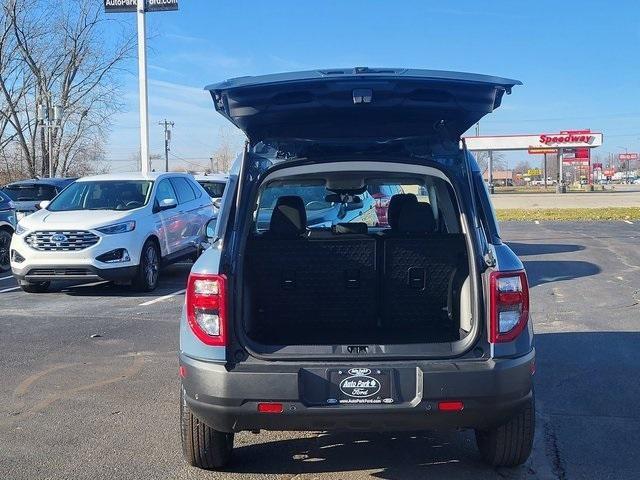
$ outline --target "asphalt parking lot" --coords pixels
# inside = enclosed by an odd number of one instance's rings
[[[637,407],[640,391],[638,354],[640,341],[640,225],[621,222],[601,223],[539,223],[502,224],[503,236],[526,263],[532,290],[532,315],[537,335],[538,357],[536,379],[538,423],[534,452],[528,464],[516,469],[493,469],[482,465],[471,433],[424,432],[335,434],[322,432],[241,434],[236,437],[235,464],[225,473],[207,473],[186,466],[181,457],[178,423],[177,335],[183,288],[190,264],[175,265],[164,272],[158,291],[143,296],[109,283],[56,285],[49,294],[24,294],[7,274],[0,275],[0,479],[57,478],[158,478],[277,479],[328,478],[432,479],[639,478],[640,470],[635,458],[640,440],[640,419]]]

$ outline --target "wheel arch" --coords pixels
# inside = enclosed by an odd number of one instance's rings
[[[0,222],[0,230],[8,231],[9,233],[13,235],[15,232],[14,228],[13,227],[10,223],[2,222]]]
[[[150,234],[145,240],[144,244],[143,245],[150,241],[154,242],[157,248],[161,258],[163,257],[162,247],[161,246],[160,241],[157,235],[155,234]]]

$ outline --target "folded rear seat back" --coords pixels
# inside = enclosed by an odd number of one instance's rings
[[[398,212],[398,218],[389,220],[396,228],[382,237],[384,253],[383,266],[384,270],[382,312],[382,325],[391,329],[419,328],[418,332],[431,336],[422,341],[428,342],[453,340],[459,329],[450,318],[450,288],[452,288],[452,279],[467,267],[465,240],[463,234],[438,234],[434,232],[436,223],[430,204],[416,203],[405,203]]]
[[[269,231],[251,238],[247,247],[248,282],[254,307],[249,334],[269,343],[284,344],[296,341],[303,343],[320,343],[322,334],[335,335],[335,328],[354,331],[375,323],[376,279],[376,243],[375,239],[364,234],[361,226],[342,227],[336,231],[357,232],[361,233],[306,232],[306,228],[299,228],[299,219],[306,219],[303,201],[281,196],[274,210]],[[292,220],[294,225],[285,225]]]
[[[313,314],[313,309],[309,304],[303,287],[304,281],[304,255],[307,250],[306,233],[306,213],[302,198],[298,196],[281,196],[277,201],[271,216],[269,230],[250,238],[246,249],[248,272],[247,282],[250,288],[250,296],[253,306],[249,332],[250,336],[265,335],[284,326],[294,327],[299,320]]]

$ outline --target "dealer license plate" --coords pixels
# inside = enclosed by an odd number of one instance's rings
[[[354,368],[337,369],[329,371],[330,389],[329,396],[327,400],[328,404],[394,404],[392,385],[392,376],[390,370],[358,367]]]

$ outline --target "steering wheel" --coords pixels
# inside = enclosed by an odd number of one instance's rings
[[[130,208],[135,208],[141,206],[142,206],[142,202],[135,200],[133,200],[126,203],[125,202],[125,207]]]

